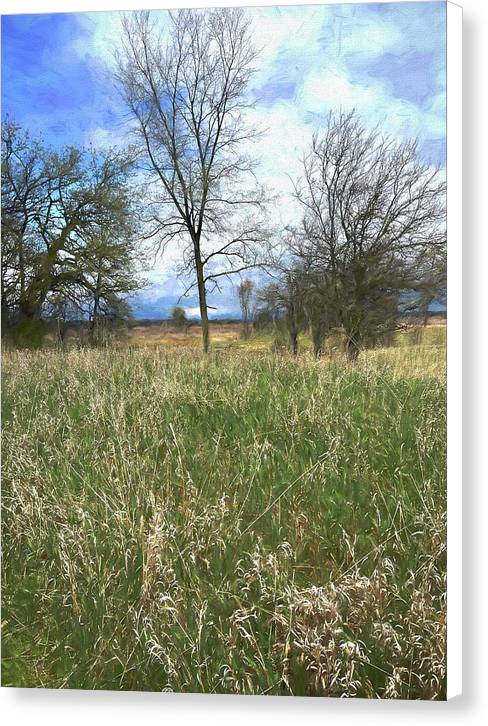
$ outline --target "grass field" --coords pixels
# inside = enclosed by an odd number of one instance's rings
[[[364,352],[356,365],[348,365],[340,353],[315,362],[306,350],[297,358],[269,353],[267,340],[254,339],[247,345],[223,339],[206,360],[195,345],[133,342],[130,349],[6,352],[3,358],[3,592],[2,685],[76,688],[162,690],[284,695],[445,698],[446,604],[446,517],[445,328],[431,327],[421,335],[400,334],[394,347]]]

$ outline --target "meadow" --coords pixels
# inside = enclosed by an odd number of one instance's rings
[[[400,333],[392,347],[364,351],[354,365],[333,349],[322,360],[314,360],[304,339],[300,356],[273,353],[265,336],[245,342],[230,333],[215,334],[213,353],[204,358],[191,334],[146,335],[134,330],[129,344],[106,348],[3,352],[2,607],[2,685],[9,686],[252,694],[445,699],[446,693],[446,443],[445,326]]]

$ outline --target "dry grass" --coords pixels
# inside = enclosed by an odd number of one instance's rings
[[[108,351],[80,350],[6,353],[3,362],[3,685],[251,693],[416,698],[445,698],[445,363],[443,334],[431,329],[418,346],[405,335],[394,347],[366,352],[356,366],[348,366],[340,355],[315,362],[307,352],[297,358],[270,355],[263,339],[215,351],[206,361],[194,346],[146,347]],[[251,351],[259,341],[263,352]]]

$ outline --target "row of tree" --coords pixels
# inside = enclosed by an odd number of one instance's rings
[[[251,143],[261,132],[245,122],[250,104],[249,85],[259,53],[254,49],[249,18],[243,9],[184,10],[168,14],[170,27],[163,30],[149,12],[130,13],[124,21],[115,77],[132,118],[132,147],[123,151],[84,151],[72,148],[54,153],[7,121],[2,133],[2,314],[4,321],[33,320],[72,304],[95,326],[102,316],[120,315],[128,296],[140,286],[139,266],[147,240],[160,252],[168,245],[178,245],[182,254],[178,272],[189,281],[185,293],[198,289],[204,352],[209,351],[209,294],[219,288],[223,279],[259,268],[272,280],[259,294],[261,313],[286,322],[292,349],[296,351],[298,332],[309,325],[318,355],[328,332],[339,329],[345,334],[351,359],[369,339],[397,325],[399,311],[408,307],[427,307],[433,299],[443,296],[445,284],[445,186],[439,171],[421,162],[416,142],[397,143],[375,131],[367,131],[356,114],[331,113],[303,159],[303,172],[293,191],[303,212],[301,223],[285,230],[274,230],[267,219],[268,195],[255,181],[256,160],[250,153]],[[243,282],[239,290],[246,332],[250,324],[250,291]]]

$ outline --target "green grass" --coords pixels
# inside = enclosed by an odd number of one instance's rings
[[[417,346],[406,338],[393,348],[369,351],[352,367],[339,356],[316,362],[306,353],[297,359],[243,350],[216,351],[206,361],[198,351],[164,349],[10,352],[3,358],[3,594],[2,685],[121,689],[420,698],[445,698],[445,421],[444,342],[440,335]]]

